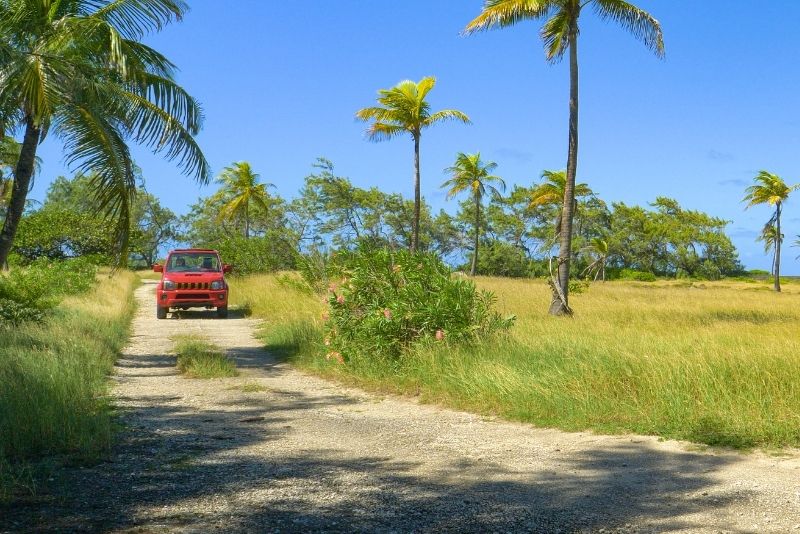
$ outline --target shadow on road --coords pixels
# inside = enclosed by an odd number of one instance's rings
[[[291,422],[318,409],[342,407],[362,402],[344,395],[270,391],[269,396],[241,395],[233,412],[222,406],[201,412],[185,404],[181,396],[146,399],[125,418],[133,425],[124,430],[119,444],[106,462],[91,468],[67,469],[41,497],[0,510],[0,531],[88,531],[172,529],[243,531],[435,531],[470,532],[517,531],[564,532],[620,528],[631,522],[641,526],[657,520],[659,530],[689,528],[680,517],[701,510],[709,512],[743,496],[713,494],[714,474],[736,457],[663,452],[624,443],[588,451],[576,460],[564,459],[553,471],[508,472],[501,465],[460,454],[431,471],[422,461],[361,452],[344,442],[330,448],[305,450],[286,445],[295,431]]]

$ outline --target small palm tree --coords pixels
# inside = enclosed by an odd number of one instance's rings
[[[454,165],[444,170],[451,175],[451,178],[443,183],[441,187],[448,188],[447,197],[450,198],[467,190],[472,194],[475,205],[475,220],[474,251],[470,271],[472,277],[476,274],[480,239],[480,221],[482,200],[485,196],[487,191],[495,195],[500,195],[505,189],[505,182],[498,176],[489,174],[496,169],[497,164],[493,162],[482,162],[480,153],[468,154],[459,152]],[[498,188],[491,184],[497,182]]]
[[[774,251],[773,271],[775,291],[780,292],[780,265],[781,245],[783,238],[781,230],[781,219],[782,207],[788,198],[791,192],[797,189],[799,185],[788,186],[781,177],[762,170],[754,179],[755,184],[747,188],[743,202],[747,202],[746,209],[756,205],[765,204],[775,206],[775,210],[771,218],[766,224],[760,240],[770,236],[773,241]],[[775,227],[770,231],[768,227]]]
[[[778,234],[776,226],[772,224],[768,224],[763,227],[762,231],[757,240],[764,243],[764,252],[767,254],[772,253],[772,258],[770,274],[775,274],[776,264],[777,255],[775,254],[778,243],[783,241],[784,236]]]
[[[126,259],[132,200],[136,190],[135,168],[127,142],[137,142],[178,161],[185,172],[205,183],[209,175],[208,164],[194,138],[202,125],[202,113],[198,103],[174,81],[175,66],[160,53],[141,42],[145,36],[182,17],[188,8],[184,0],[0,0],[0,133],[21,131],[22,139],[20,153],[13,166],[14,185],[0,237],[0,263],[4,262],[10,252],[35,168],[37,148],[49,131],[64,143],[66,161],[79,172],[92,175],[99,207],[117,222],[119,258]]]
[[[392,88],[379,90],[378,102],[380,106],[364,108],[355,113],[357,118],[371,123],[367,131],[368,138],[372,141],[387,140],[408,133],[414,141],[414,210],[412,224],[412,237],[410,249],[415,252],[419,247],[419,234],[421,202],[420,183],[420,139],[423,130],[436,123],[448,120],[456,120],[466,124],[470,123],[469,117],[461,111],[450,109],[432,112],[426,98],[437,82],[434,77],[426,77],[417,82],[409,80],[402,81]]]
[[[596,281],[599,275],[604,283],[606,266],[609,254],[609,248],[608,241],[601,237],[595,237],[583,250],[593,258],[593,260],[580,275],[590,277],[594,272],[594,280]]]
[[[553,287],[554,293],[549,313],[556,315],[569,314],[568,296],[575,183],[577,168],[578,144],[578,56],[579,18],[584,8],[591,7],[601,19],[614,21],[630,32],[660,57],[665,53],[660,23],[649,14],[624,0],[485,0],[482,13],[469,23],[464,31],[469,34],[494,28],[504,28],[525,20],[544,20],[540,34],[544,43],[547,60],[555,64],[569,51],[570,89],[569,114],[569,137],[565,194],[562,200],[563,214],[561,221],[557,288]]]
[[[554,171],[544,170],[541,176],[544,182],[535,188],[532,192],[530,202],[530,207],[543,206],[558,206],[562,204],[567,185],[567,177],[565,171]],[[577,199],[594,195],[594,193],[586,183],[579,183],[574,185],[574,200],[573,213],[577,208]],[[555,224],[555,235],[558,239],[561,230],[562,216],[563,210],[559,210]]]
[[[251,204],[266,210],[269,197],[268,188],[275,188],[272,183],[259,183],[260,175],[253,172],[251,165],[247,162],[238,162],[224,169],[217,180],[222,186],[217,195],[224,203],[219,212],[218,216],[219,220],[233,220],[242,221],[244,225],[244,237],[249,239],[251,224]]]

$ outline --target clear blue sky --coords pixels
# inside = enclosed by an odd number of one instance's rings
[[[374,103],[377,89],[434,74],[439,82],[429,98],[434,109],[457,108],[471,115],[473,126],[446,124],[426,131],[422,140],[422,193],[435,208],[455,209],[438,189],[457,151],[481,151],[509,183],[531,184],[544,169],[562,169],[566,162],[568,80],[567,63],[551,66],[545,62],[536,22],[523,23],[514,28],[463,38],[458,32],[480,11],[482,0],[409,0],[402,2],[366,2],[362,0],[239,0],[235,1],[193,0],[189,17],[148,41],[179,65],[179,82],[203,103],[207,121],[199,140],[215,172],[234,161],[246,160],[285,197],[294,197],[316,156],[331,158],[338,172],[359,184],[412,195],[412,144],[408,138],[376,144],[364,140],[364,124],[354,121],[354,111]],[[743,211],[743,190],[762,167],[793,183],[800,182],[800,31],[800,1],[711,0],[675,2],[640,0],[636,3],[662,21],[668,55],[662,62],[619,27],[598,21],[591,11],[584,12],[579,47],[581,67],[581,125],[579,174],[604,200],[644,204],[661,195],[675,197],[682,205],[732,220],[728,230],[748,268],[768,268],[769,262],[754,239],[770,212],[765,206]],[[142,150],[134,151],[150,190],[175,212],[184,213],[189,203],[213,189],[200,187],[168,163]],[[31,197],[41,200],[51,179],[65,173],[60,143],[50,139],[40,152],[45,162]],[[785,206],[786,243],[800,233],[800,192]],[[786,273],[800,275],[800,265],[794,258],[800,250],[787,247],[784,257]]]

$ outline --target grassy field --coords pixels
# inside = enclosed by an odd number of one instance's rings
[[[28,461],[55,454],[66,454],[73,461],[93,458],[110,445],[113,424],[111,409],[105,397],[114,360],[128,337],[130,320],[134,307],[132,292],[138,280],[132,273],[119,273],[112,278],[103,274],[96,288],[79,297],[67,297],[44,323],[0,327],[0,459],[0,499],[21,481],[19,477]]]
[[[344,366],[324,360],[321,333],[323,304],[319,296],[306,294],[273,276],[257,276],[234,281],[231,298],[266,320],[263,338],[270,349],[284,354],[303,369],[375,390],[418,395],[422,400],[548,427],[615,433],[634,432],[739,448],[799,446],[800,438],[800,284],[788,283],[783,294],[771,293],[768,282],[613,282],[593,284],[587,292],[573,296],[574,319],[552,318],[546,312],[550,292],[543,281],[478,278],[478,285],[496,292],[500,311],[517,314],[518,321],[508,339],[481,346],[419,351],[397,362],[373,361]]]

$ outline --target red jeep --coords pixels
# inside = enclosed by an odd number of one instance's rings
[[[165,319],[170,308],[185,309],[196,307],[216,308],[218,318],[226,318],[228,314],[228,287],[223,274],[231,272],[232,266],[222,263],[217,250],[197,249],[175,249],[168,254],[165,265],[155,264],[152,270],[163,273],[156,291],[156,310],[158,319]]]

